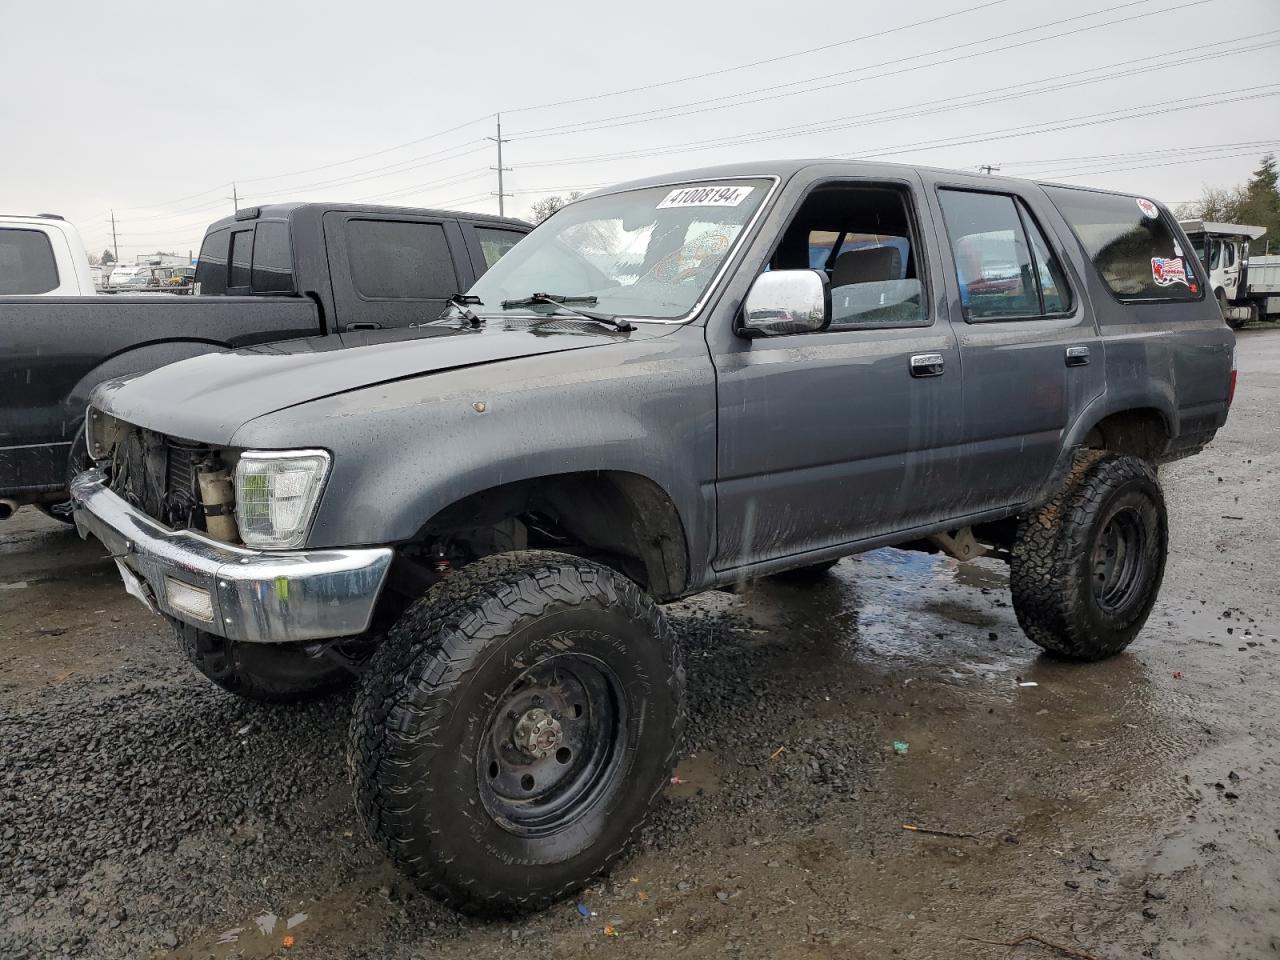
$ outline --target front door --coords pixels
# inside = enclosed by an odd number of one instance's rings
[[[961,395],[960,355],[929,269],[939,256],[931,239],[918,228],[915,181],[827,179],[811,184],[762,269],[818,269],[828,274],[832,298],[832,323],[827,331],[746,339],[733,334],[733,317],[715,316],[707,332],[718,381],[717,569],[724,570],[866,539],[938,520],[954,509],[959,490],[945,447],[958,436]]]

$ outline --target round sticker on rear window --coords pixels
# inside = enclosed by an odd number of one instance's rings
[[[1142,213],[1146,218],[1155,219],[1159,217],[1159,211],[1154,202],[1144,198],[1137,198],[1136,201]]]

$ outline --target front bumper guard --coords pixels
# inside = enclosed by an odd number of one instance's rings
[[[70,488],[76,526],[83,539],[91,534],[102,542],[121,566],[127,589],[158,612],[210,633],[236,641],[256,643],[292,642],[352,636],[368,630],[394,552],[386,547],[280,552],[259,551],[216,541],[192,531],[169,529],[134,507],[108,488],[101,472],[93,468],[75,477]],[[208,609],[192,613],[192,597],[201,598],[201,591],[209,597]]]

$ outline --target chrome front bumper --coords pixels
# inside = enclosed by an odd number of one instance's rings
[[[82,537],[96,536],[120,564],[127,589],[154,610],[211,633],[237,641],[261,643],[289,642],[350,636],[366,631],[392,560],[391,548],[337,549],[272,553],[226,544],[190,531],[173,531],[138,510],[108,488],[102,474],[95,469],[80,474],[72,481],[71,496],[77,529]],[[200,607],[203,594],[209,597],[208,608],[193,614],[192,607]]]

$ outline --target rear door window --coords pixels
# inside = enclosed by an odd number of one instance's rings
[[[1150,199],[1060,187],[1045,187],[1046,191],[1073,230],[1109,290],[1121,301],[1196,300],[1203,296],[1192,261],[1192,250],[1184,250],[1163,212]],[[1211,264],[1219,261],[1220,251],[1216,246],[1211,253]]]
[[[36,295],[50,292],[59,286],[59,278],[53,249],[46,234],[39,230],[0,228],[0,295]]]
[[[252,255],[251,286],[254,293],[291,293],[295,291],[292,268],[289,228],[285,221],[262,221],[256,226]]]
[[[253,236],[253,229],[234,232],[231,239],[230,274],[227,286],[230,292],[245,293],[250,289]]]
[[[442,300],[456,293],[458,284],[444,227],[437,223],[351,219],[347,225],[352,279],[356,291],[365,299],[403,299]]]
[[[227,273],[230,230],[225,228],[213,232],[207,235],[202,245],[196,267],[195,281],[200,287],[201,295],[225,295],[227,284]]]
[[[939,192],[954,258],[965,319],[970,321],[1030,318],[1060,314],[1069,310],[1071,300],[1063,269],[1049,247],[1041,231],[1020,200],[1006,194],[946,189]]]

